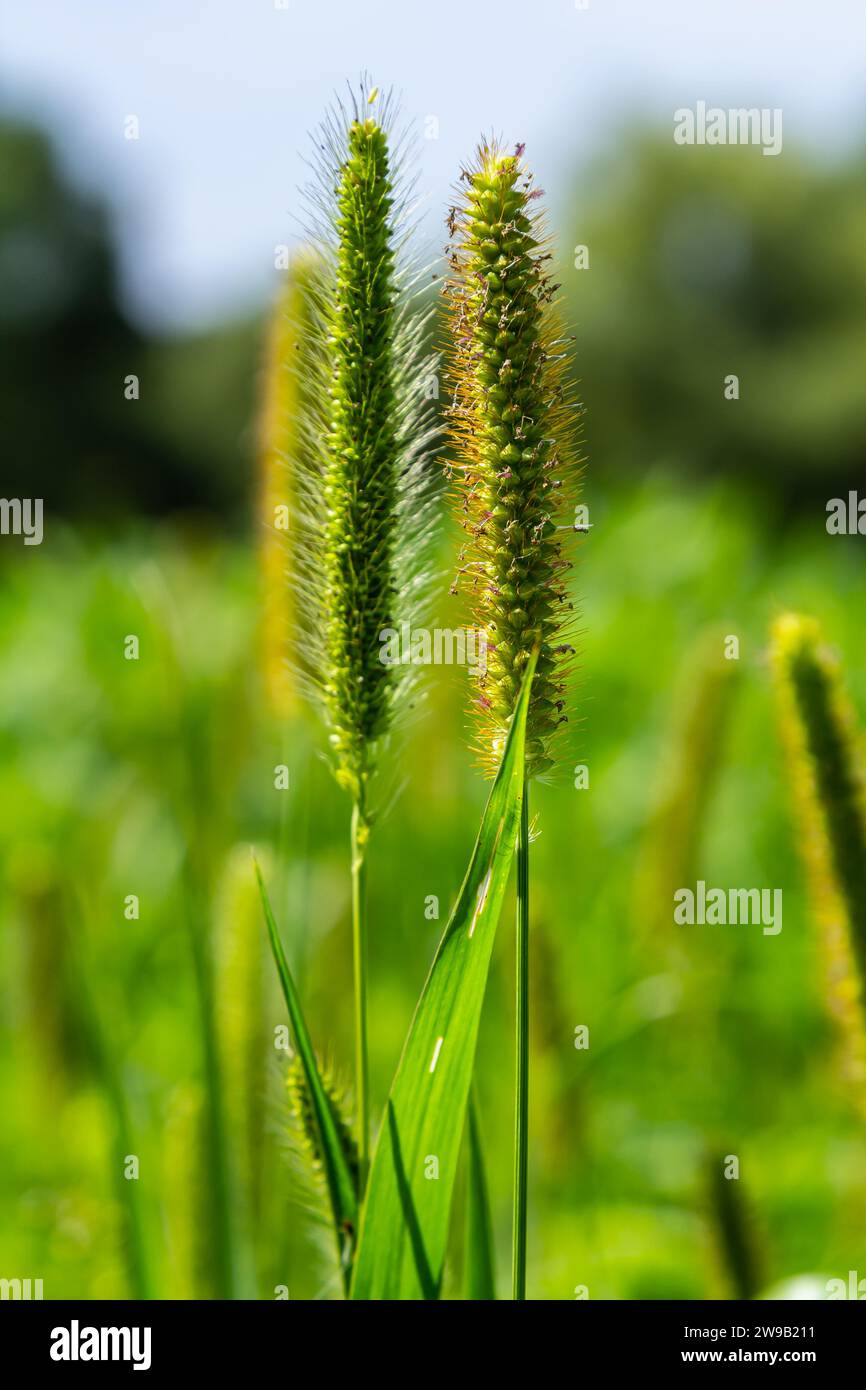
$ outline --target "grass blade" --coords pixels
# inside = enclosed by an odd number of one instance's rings
[[[357,1195],[355,1183],[340,1140],[339,1130],[329,1097],[319,1071],[297,990],[287,962],[258,862],[253,861],[270,942],[290,1018],[296,1048],[303,1070],[311,1108],[318,1132],[322,1164],[327,1188],[338,1252],[347,1285],[357,1223]]]
[[[468,1174],[464,1263],[464,1296],[465,1300],[488,1301],[496,1300],[495,1281],[495,1264],[485,1164],[477,1101],[473,1090],[470,1097],[467,1127],[467,1142]]]
[[[763,1286],[762,1261],[756,1226],[749,1206],[743,1195],[740,1178],[728,1177],[726,1163],[720,1150],[706,1155],[705,1168],[709,1210],[718,1257],[729,1287],[731,1297],[738,1300],[754,1300]]]
[[[457,1165],[473,1070],[476,1043],[492,948],[514,852],[522,799],[527,709],[536,655],[532,655],[462,889],[445,930],[416,1010],[390,1094],[371,1168],[352,1286],[353,1299],[413,1299],[438,1297]]]

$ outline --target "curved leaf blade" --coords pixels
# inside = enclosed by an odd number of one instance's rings
[[[355,1184],[341,1144],[330,1100],[320,1075],[311,1038],[304,1018],[299,995],[286,958],[258,862],[254,859],[254,866],[271,947],[277,968],[319,1135],[324,1173],[338,1251],[344,1267],[344,1281],[349,1282],[345,1254],[347,1242],[357,1230],[358,1207]]]
[[[530,687],[537,659],[534,655],[528,666],[499,769],[490,794],[464,882],[442,938],[414,1016],[389,1097],[370,1172],[352,1283],[353,1299],[433,1299],[439,1296],[451,1205],[473,1069],[476,1043],[494,938],[512,862],[523,795],[525,736]]]

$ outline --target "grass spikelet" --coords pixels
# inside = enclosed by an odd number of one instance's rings
[[[348,147],[338,186],[338,224],[337,291],[330,326],[330,345],[334,355],[328,461],[324,492],[327,510],[325,599],[330,617],[327,630],[329,680],[325,690],[332,728],[331,738],[342,776],[353,788],[365,782],[369,750],[389,727],[390,671],[379,659],[382,630],[388,627],[394,614],[396,591],[393,559],[396,511],[396,403],[392,363],[395,301],[388,215],[393,204],[386,134],[374,120],[353,121],[348,130]]]
[[[800,829],[800,845],[806,864],[816,913],[822,930],[828,961],[831,1002],[849,1043],[849,1071],[859,1093],[861,1106],[866,1105],[866,829],[866,791],[862,747],[853,709],[842,684],[838,661],[825,644],[817,621],[793,613],[780,617],[773,627],[773,656],[787,752],[793,781]]]
[[[310,364],[316,406],[307,431],[308,448],[293,460],[301,503],[293,551],[307,557],[306,570],[292,575],[297,604],[296,659],[306,690],[323,708],[338,781],[362,803],[382,745],[411,685],[411,670],[386,665],[381,659],[384,630],[417,621],[428,591],[428,558],[435,500],[430,459],[434,434],[426,384],[435,366],[422,351],[426,319],[415,306],[416,273],[408,258],[412,186],[405,178],[406,140],[395,133],[393,99],[362,83],[347,108],[337,105],[319,131],[316,183],[307,192],[313,216],[310,234],[324,268],[315,294],[313,359]]]
[[[298,1136],[311,1167],[320,1179],[322,1167],[322,1159],[320,1138],[302,1066],[298,1057],[293,1057],[287,1073],[286,1084],[292,1117],[296,1123]],[[327,1068],[321,1068],[321,1074],[324,1088],[333,1113],[340,1145],[357,1190],[359,1173],[358,1150],[352,1131],[352,1120],[348,1108],[344,1089]]]
[[[293,497],[291,460],[309,447],[306,422],[310,418],[309,380],[306,361],[313,329],[313,287],[319,262],[315,253],[305,248],[295,255],[276,299],[267,332],[262,377],[262,394],[259,432],[262,608],[261,646],[266,699],[275,719],[286,719],[295,707],[294,689],[289,666],[293,589],[287,582],[289,530],[297,498]],[[297,555],[297,563],[303,563],[303,554]]]
[[[297,1175],[308,1205],[325,1227],[331,1228],[331,1214],[328,1210],[321,1139],[302,1064],[298,1055],[291,1059],[286,1076],[286,1087],[290,1116],[290,1149]],[[353,1120],[346,1101],[345,1091],[328,1068],[320,1067],[322,1082],[333,1117],[337,1137],[359,1200],[361,1193],[361,1169],[358,1146],[353,1134]],[[347,1225],[341,1232],[342,1243],[337,1252],[344,1279],[348,1278],[354,1257],[357,1231]]]
[[[460,557],[459,574],[473,601],[476,626],[487,636],[486,671],[479,679],[475,704],[478,756],[488,775],[495,770],[524,669],[534,646],[540,647],[527,733],[527,774],[540,776],[553,766],[554,736],[566,718],[566,683],[574,650],[570,643],[574,612],[564,583],[571,564],[563,543],[579,473],[575,447],[577,407],[569,398],[565,382],[569,358],[554,304],[556,289],[548,267],[551,255],[522,148],[508,155],[495,144],[482,143],[471,166],[463,171],[459,200],[448,221],[452,238],[446,291],[450,320],[450,371],[454,395],[449,411],[452,473],[456,480],[460,517],[468,538]]]

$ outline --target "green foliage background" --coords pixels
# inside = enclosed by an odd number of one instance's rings
[[[581,188],[577,211],[560,218],[561,244],[589,243],[591,271],[561,273],[588,413],[590,531],[574,580],[583,615],[577,760],[589,766],[589,789],[575,790],[570,766],[535,799],[530,1296],[568,1299],[584,1284],[593,1298],[706,1297],[728,1291],[704,1184],[705,1152],[737,1154],[768,1281],[866,1269],[866,1133],[842,1077],[796,850],[765,649],[768,622],[783,607],[814,613],[844,658],[854,699],[865,720],[863,537],[828,537],[823,504],[856,484],[866,432],[862,386],[866,197],[860,164],[828,171],[722,156],[726,174],[701,191],[701,162],[652,144],[631,146],[610,174]],[[285,1020],[266,950],[245,844],[267,854],[274,902],[318,1047],[348,1077],[352,1026],[344,801],[319,756],[319,730],[302,718],[277,726],[266,709],[259,666],[259,573],[251,511],[257,330],[231,328],[206,342],[140,343],[162,395],[113,437],[99,411],[67,415],[63,446],[50,433],[44,404],[3,414],[14,447],[3,495],[46,496],[46,543],[35,549],[4,538],[0,555],[0,1110],[0,1275],[44,1279],[46,1297],[125,1297],[131,1290],[113,1108],[106,1098],[105,1056],[120,1080],[140,1175],[135,1191],[151,1288],[164,1297],[214,1293],[206,1199],[211,1174],[195,1138],[204,1067],[196,1027],[190,929],[207,931],[219,962],[234,931],[253,954],[243,968],[260,1011],[239,1006],[231,967],[215,975],[221,1035],[247,1043],[249,1091],[229,1093],[234,1214],[249,1243],[250,1287],[266,1298],[286,1284],[293,1298],[338,1294],[332,1269],[316,1252],[285,1149],[287,1110],[272,1029]],[[422,982],[464,870],[487,790],[468,755],[463,672],[432,668],[426,710],[387,762],[400,802],[377,831],[370,858],[372,1083],[375,1102],[383,1102]],[[658,811],[682,762],[696,657],[721,668],[724,634],[738,634],[741,654],[716,779],[698,812],[688,864],[658,834]],[[508,1252],[512,1073],[512,934],[505,915],[482,1023],[477,1082],[500,1261]],[[748,927],[674,927],[665,876],[687,883],[782,888],[785,926],[777,938]],[[112,372],[119,357],[105,335],[130,331],[68,259],[60,279],[66,299],[4,319],[5,346],[69,342],[72,286]],[[442,537],[441,625],[459,621],[448,587],[458,538]],[[740,373],[741,401],[723,401],[722,378]],[[139,635],[140,660],[124,661],[124,637]],[[273,788],[278,763],[290,767],[289,791]],[[123,917],[129,893],[140,896],[140,920]],[[577,1025],[589,1026],[589,1050],[574,1049]],[[424,915],[431,894],[439,899],[439,921]]]

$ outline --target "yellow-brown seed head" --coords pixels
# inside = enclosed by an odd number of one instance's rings
[[[463,176],[460,199],[448,218],[452,241],[446,290],[450,314],[449,356],[453,395],[449,411],[452,474],[456,481],[460,517],[468,538],[460,557],[460,574],[472,597],[476,622],[486,639],[486,668],[478,678],[476,747],[483,767],[492,773],[497,766],[525,667],[534,648],[540,652],[527,729],[527,773],[541,775],[553,766],[552,743],[558,727],[566,722],[566,682],[574,650],[569,641],[573,612],[564,581],[571,564],[564,546],[579,469],[574,444],[578,409],[566,395],[567,350],[553,305],[556,290],[547,267],[551,258],[535,206],[538,195],[522,160],[522,146],[511,155],[485,143]]]

